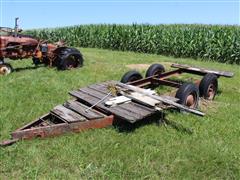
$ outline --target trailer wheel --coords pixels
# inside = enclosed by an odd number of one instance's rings
[[[218,86],[218,78],[215,74],[209,73],[205,75],[202,79],[200,83],[199,88],[200,96],[203,97],[208,100],[213,100],[217,92]]]
[[[159,75],[164,72],[165,72],[165,69],[163,65],[159,64],[152,64],[148,69],[146,73],[145,77],[151,77],[149,76]]]
[[[121,81],[122,83],[126,83],[131,82],[142,79],[143,78],[141,74],[138,72],[134,70],[130,70],[132,71],[129,71],[122,76]]]
[[[13,70],[12,66],[11,65],[7,63],[2,63],[4,64],[0,64],[0,75],[6,75],[10,74]]]
[[[196,108],[198,105],[199,96],[199,92],[198,88],[195,84],[191,83],[184,83],[184,84],[180,86],[180,87],[177,91],[175,97],[179,99],[178,103],[189,107],[192,108]]]
[[[61,48],[56,54],[58,55],[57,62],[57,66],[59,70],[68,70],[73,68],[77,68],[83,66],[83,59],[82,55],[77,49],[73,48],[68,48],[64,47],[66,48]]]

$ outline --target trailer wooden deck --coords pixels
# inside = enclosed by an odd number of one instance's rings
[[[117,106],[109,107],[105,106],[105,102],[114,97],[113,95],[108,95],[110,96],[103,101],[95,106],[94,109],[96,109],[108,115],[112,114],[116,117],[114,118],[119,118],[130,122],[133,123],[137,121],[141,120],[152,115],[153,115],[158,112],[158,111],[145,105],[135,102],[132,101],[128,103],[124,103]],[[78,99],[77,100],[76,102],[86,104],[90,106],[94,105],[97,102],[107,95],[109,93],[108,86],[109,85],[115,85],[118,83],[115,81],[109,81],[107,82],[95,84],[73,91],[69,92],[69,94]]]

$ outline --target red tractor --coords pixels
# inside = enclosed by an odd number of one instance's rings
[[[79,50],[74,48],[66,47],[62,41],[52,44],[44,40],[39,40],[32,37],[28,35],[24,35],[20,33],[22,30],[18,28],[18,18],[15,19],[15,29],[4,27],[0,27],[0,75],[5,75],[10,73],[14,70],[10,64],[4,62],[4,58],[8,58],[14,60],[29,58],[32,58],[33,62],[36,66],[40,64],[44,64],[50,66],[54,66],[61,70],[65,70],[80,67],[83,65],[83,59],[82,55]]]

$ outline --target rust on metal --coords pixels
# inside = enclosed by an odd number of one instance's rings
[[[183,64],[172,64],[171,67],[176,68],[178,68],[186,72],[193,73],[197,74],[202,75],[209,73],[211,73],[215,74],[219,76],[229,77],[233,77],[234,73],[226,71],[222,71],[207,69],[203,68],[195,67],[189,65]]]
[[[104,127],[112,125],[113,121],[113,116],[106,116],[103,118],[85,121],[81,121],[72,123],[66,123],[64,122],[57,124],[45,126],[36,126],[38,127],[33,126],[30,128],[19,130],[14,131],[12,134],[12,138],[15,139],[31,139],[37,137],[42,137],[40,138],[56,136],[66,133],[71,132],[80,132],[89,129],[104,128]]]
[[[0,27],[0,32],[7,33],[4,35],[0,35],[0,64],[8,64],[4,62],[4,58],[8,58],[12,60],[15,60],[28,58],[32,58],[34,65],[42,64],[46,64],[45,65],[58,67],[59,71],[60,70],[70,69],[82,66],[83,62],[83,58],[79,50],[73,48],[67,47],[63,41],[61,41],[54,43],[50,43],[46,40],[40,40],[33,37],[29,35],[25,35],[20,33],[21,31],[18,27],[17,22],[18,18],[16,18],[15,25],[15,29]],[[7,68],[0,67],[0,75],[2,74],[6,75],[9,74],[6,69]],[[12,69],[8,68],[8,71]]]

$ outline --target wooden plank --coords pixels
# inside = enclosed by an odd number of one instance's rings
[[[101,99],[106,96],[109,92],[102,92],[104,91],[94,89],[90,87],[84,87],[86,88],[81,88],[79,91],[85,92],[91,95],[100,99]],[[106,101],[111,98],[115,96],[111,95],[109,95],[109,97],[107,97],[105,101]]]
[[[86,87],[80,88],[79,89],[79,90],[83,89],[88,88],[94,89],[106,94],[108,94],[109,91],[108,88],[107,88],[110,83],[111,83],[112,85],[112,81],[107,81],[108,82],[104,82],[97,84],[93,84]],[[113,82],[115,82],[116,85],[116,82],[114,81]]]
[[[109,91],[107,87],[107,84],[106,86],[102,84],[95,84],[88,87],[89,88],[90,88],[98,91],[103,93],[107,94]]]
[[[152,112],[149,112],[143,116],[139,114],[133,113],[130,111],[129,111],[119,108],[119,106],[115,107],[111,107],[109,108],[104,105],[101,103],[96,106],[97,108],[105,110],[107,113],[112,114],[119,118],[124,119],[132,123],[142,119],[147,116],[151,115]],[[91,96],[91,94],[86,93],[82,91],[73,91],[69,92],[71,95],[77,98],[81,101],[85,102],[91,105],[95,104],[99,99],[99,98]]]
[[[108,87],[110,85],[115,85],[119,82],[117,81],[115,81],[111,80],[113,81],[108,81],[96,84],[94,84],[87,87],[92,88],[98,90],[102,92],[106,92],[105,93],[109,92]]]
[[[148,96],[144,95],[141,93],[136,92],[133,92],[129,93],[123,93],[123,95],[136,101],[140,102],[141,104],[145,104],[149,106],[154,107],[157,105],[161,104],[161,102]]]
[[[134,114],[138,114],[142,116],[142,118],[143,118],[152,114],[156,112],[155,109],[151,108],[147,108],[149,107],[136,103],[132,102],[124,104],[120,104],[119,106],[115,106],[126,110],[129,111],[127,112]]]
[[[69,109],[68,109],[65,107],[61,105],[59,105],[52,109],[51,112],[52,113],[62,118],[69,123],[81,121],[86,121],[87,119],[79,114],[76,113]]]
[[[101,105],[111,110],[111,109],[115,109],[116,110],[120,112],[118,113],[123,113],[136,118],[138,119],[141,118],[146,115],[145,113],[143,114],[141,110],[143,109],[137,109],[133,106],[127,106],[130,104],[122,104],[118,106],[112,107],[107,107],[105,106],[105,102],[109,100],[111,97],[115,97],[113,96],[111,96],[105,100],[101,103],[98,105]],[[102,93],[92,89],[88,88],[87,90],[80,89],[82,90],[79,90],[90,95],[98,99],[98,100],[103,98],[105,95],[105,93]],[[98,93],[97,95],[95,94]]]
[[[77,101],[66,101],[68,102],[64,103],[64,106],[67,107],[67,108],[72,110],[85,117],[90,120],[94,119],[103,118],[104,116],[103,114],[99,113],[95,110],[92,109],[86,112],[86,108],[87,110],[88,106],[84,105],[81,103]]]
[[[96,107],[104,110],[109,114],[112,114],[117,116],[123,119],[129,119],[131,122],[133,119],[133,122],[136,118],[131,115],[128,114],[128,112],[123,112],[119,109],[117,109],[113,107],[109,108],[101,104],[97,104],[99,105],[96,105]],[[89,105],[93,105],[94,104],[98,101],[99,101],[99,98],[92,96],[82,91],[73,91],[69,93],[71,94],[71,95],[79,99],[79,101],[85,102],[89,104]]]
[[[93,87],[96,87],[102,90],[103,92],[105,90],[106,91],[108,85],[111,84],[117,85],[117,83],[119,82],[115,81],[111,80],[113,81],[109,81],[98,84],[94,84]],[[160,97],[164,97],[162,98],[168,99],[172,101],[177,102],[179,99],[176,98],[171,96],[165,95],[160,95]],[[148,92],[150,92],[150,93],[154,90]],[[91,85],[90,87],[92,87]]]
[[[208,73],[212,73],[220,76],[229,77],[233,77],[234,75],[234,73],[233,72],[223,71],[214,70],[202,68],[190,66],[191,65],[181,64],[172,64],[171,67],[176,68],[184,69],[193,71],[197,72]]]
[[[116,106],[124,103],[128,103],[131,102],[131,99],[126,97],[127,96],[118,96],[114,97],[105,102],[105,105],[110,106],[108,107],[112,106]]]
[[[149,112],[155,111],[155,110],[151,108],[140,104],[135,102],[131,102],[127,104],[124,104],[124,107],[131,109],[134,108],[141,108],[139,109],[137,110],[139,111],[149,111],[147,112],[151,111]],[[104,90],[107,94],[109,92],[105,90],[108,88],[106,87],[110,84],[108,83],[113,84],[117,85],[118,82],[116,81],[111,80],[113,81],[109,81],[98,84],[96,84],[89,86],[91,89],[96,89],[96,90],[98,89],[102,91],[100,92],[104,92]],[[177,99],[176,98],[167,96],[166,98],[171,99],[175,101],[179,100]],[[150,93],[153,91],[147,91]],[[135,107],[130,107],[133,106]]]
[[[150,94],[151,93],[147,93],[144,89],[130,85],[127,85],[119,82],[117,85],[120,87],[133,91],[135,91],[146,95],[150,97],[163,102],[164,103],[168,104],[185,111],[201,116],[202,116],[206,115],[204,113],[194,109],[192,109],[188,107],[177,103],[168,99],[165,99],[159,96]]]
[[[142,105],[132,102],[125,104],[121,104],[115,107],[117,108],[128,111],[128,113],[139,114],[143,116],[146,116],[146,114],[152,113],[156,110],[149,108],[145,107],[147,106]],[[93,88],[93,86],[91,86],[86,89],[84,88],[80,89],[80,91],[84,91],[85,93],[89,93],[93,96],[100,99],[104,97],[108,92],[106,91],[105,90],[106,94],[102,91],[99,91],[98,87],[100,86],[94,86],[98,88]],[[115,96],[109,96],[106,100],[102,102],[103,105],[111,98]]]

